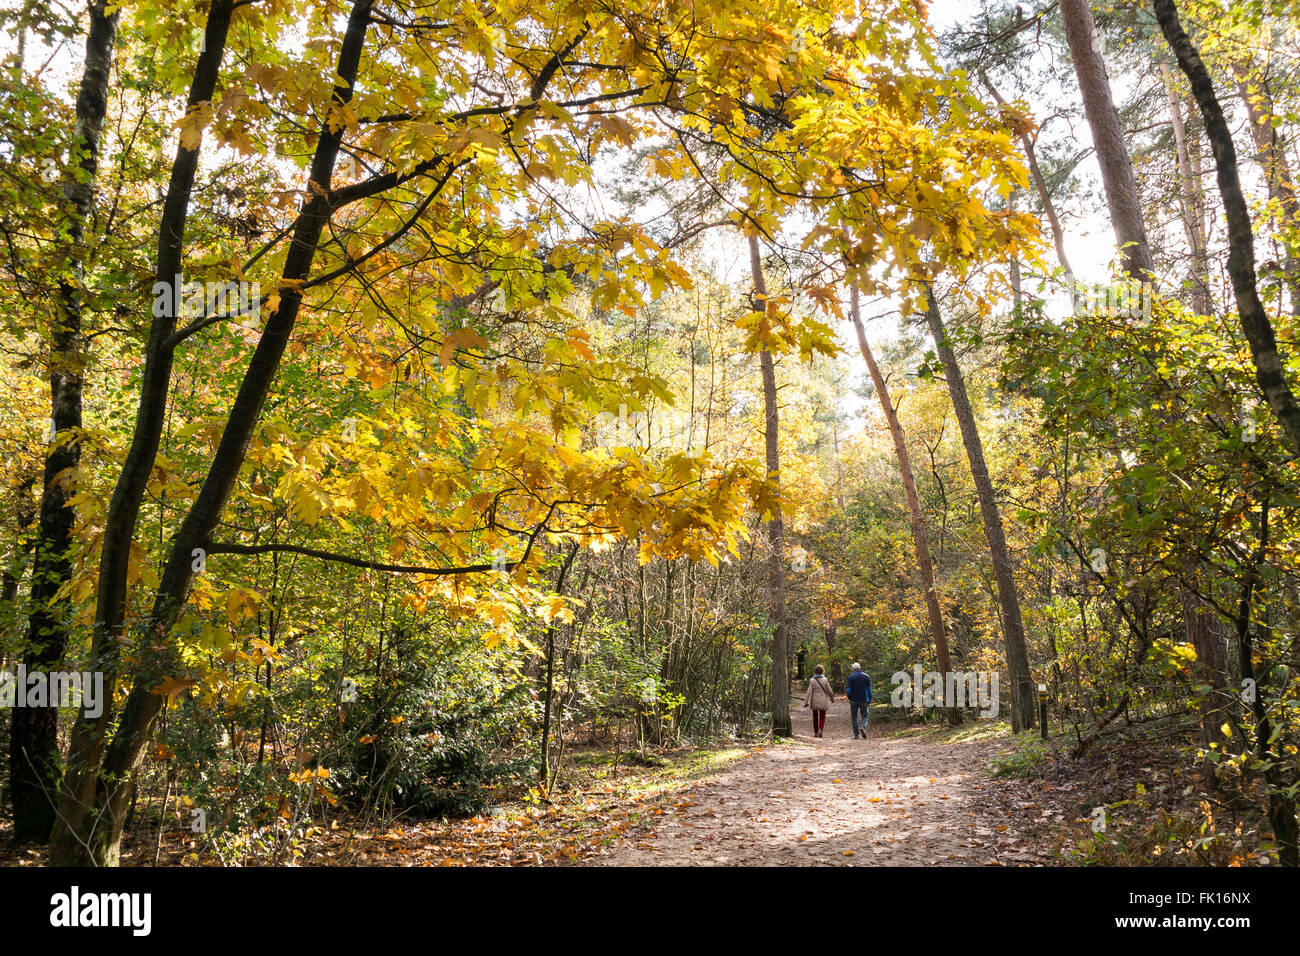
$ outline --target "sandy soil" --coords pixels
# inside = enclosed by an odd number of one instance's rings
[[[1019,784],[992,778],[985,769],[999,745],[992,742],[937,743],[881,735],[873,725],[866,740],[853,739],[847,701],[837,700],[829,713],[823,739],[813,738],[809,713],[796,697],[794,742],[765,748],[706,783],[687,792],[652,832],[625,839],[585,862],[589,865],[644,866],[720,865],[1021,865],[1050,862],[1030,845],[1026,830],[1039,815]]]

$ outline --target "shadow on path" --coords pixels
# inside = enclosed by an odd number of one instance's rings
[[[810,711],[794,708],[795,738],[789,743],[767,747],[708,782],[686,792],[651,833],[620,841],[585,863],[600,866],[765,865],[1018,865],[1051,862],[1046,855],[1031,848],[1015,826],[1032,804],[1021,801],[1022,788],[989,776],[986,767],[1004,741],[940,742],[882,735],[875,725],[864,740],[853,739],[847,701],[834,702],[822,739],[812,737]]]

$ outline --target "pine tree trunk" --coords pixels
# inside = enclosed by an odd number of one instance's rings
[[[935,647],[939,670],[946,675],[952,671],[942,610],[938,597],[927,533],[903,428],[890,398],[888,388],[867,341],[860,311],[859,291],[856,283],[852,283],[850,289],[850,317],[854,326],[860,350],[869,372],[892,438],[906,497],[920,578],[932,637]],[[961,718],[959,712],[954,708],[949,711],[951,717]]]
[[[28,673],[56,669],[68,644],[69,602],[55,597],[71,578],[70,552],[75,514],[71,505],[79,465],[84,363],[83,303],[85,227],[92,213],[101,136],[107,109],[110,78],[120,11],[107,12],[108,4],[103,0],[90,4],[85,59],[75,110],[74,165],[62,188],[67,217],[66,236],[67,264],[60,280],[51,342],[50,383],[52,425],[57,437],[45,460],[31,587],[31,607],[24,660]],[[57,733],[56,707],[18,708],[13,711],[10,738],[10,786],[14,840],[47,842],[54,826],[56,801],[62,779]]]
[[[835,495],[837,508],[841,513],[844,509],[844,496],[843,491],[842,468],[838,438],[838,423],[833,418],[832,423],[833,452],[835,459]]]
[[[788,670],[786,604],[784,562],[783,519],[778,505],[767,524],[771,553],[769,559],[769,585],[774,632],[771,647],[771,691],[772,733],[778,736],[792,736],[789,700],[790,684]],[[766,348],[760,354],[764,402],[766,467],[769,480],[779,485],[780,471],[779,442],[779,418],[773,357]],[[750,262],[757,302],[770,317],[771,312],[757,236],[751,235],[749,239]]]
[[[927,285],[924,289],[927,301],[926,317],[940,359],[944,366],[949,391],[966,450],[985,530],[997,588],[1011,686],[1013,731],[1029,730],[1035,723],[1035,687],[1030,673],[1025,635],[1013,569],[992,482],[987,469],[982,444],[956,355],[948,339],[932,288]]]
[[[1061,16],[1103,180],[1110,216],[1126,274],[1143,281],[1148,279],[1153,267],[1142,215],[1142,210],[1122,129],[1113,99],[1090,6],[1089,0],[1060,0]]]

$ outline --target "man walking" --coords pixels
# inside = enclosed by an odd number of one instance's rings
[[[864,672],[859,663],[853,663],[850,674],[846,682],[846,695],[849,699],[854,738],[865,738],[868,720],[868,705],[871,699],[871,681],[869,675]],[[859,714],[862,720],[859,726]]]

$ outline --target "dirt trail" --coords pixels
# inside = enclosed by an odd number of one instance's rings
[[[766,748],[686,794],[651,833],[619,842],[586,863],[590,865],[643,866],[716,865],[1019,865],[1049,862],[1044,854],[1034,849],[1027,832],[1038,815],[1024,785],[990,777],[986,769],[999,744],[988,741],[942,743],[881,735],[874,725],[865,741],[853,739],[847,701],[834,702],[822,739],[813,738],[808,710],[795,709],[795,741]]]

